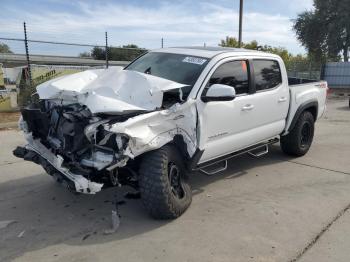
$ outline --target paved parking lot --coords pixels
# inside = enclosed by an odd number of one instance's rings
[[[173,221],[153,221],[143,210],[139,200],[126,199],[125,204],[120,205],[121,225],[116,234],[104,235],[104,230],[110,227],[111,202],[116,196],[122,201],[125,190],[110,189],[93,196],[72,194],[54,183],[39,166],[13,157],[11,153],[15,145],[24,143],[20,132],[14,130],[0,131],[0,261],[197,261],[350,261],[350,255],[350,145],[350,111],[345,100],[330,100],[328,104],[328,110],[324,118],[317,123],[314,143],[309,153],[303,158],[291,158],[284,156],[277,145],[272,146],[269,154],[258,159],[245,155],[230,161],[228,170],[211,178],[201,174],[193,174],[191,181],[194,193],[192,205],[182,217]],[[6,226],[1,221],[14,221]]]

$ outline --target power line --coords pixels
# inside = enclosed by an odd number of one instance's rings
[[[105,47],[101,45],[84,44],[76,43],[58,42],[52,41],[34,40],[27,40],[28,42],[37,43],[49,44],[66,45],[75,46],[79,46],[100,47]],[[16,38],[8,38],[0,37],[0,40],[18,41],[24,41],[24,39]]]

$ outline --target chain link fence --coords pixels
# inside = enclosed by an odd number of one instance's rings
[[[321,76],[322,66],[320,63],[316,63],[311,61],[305,61],[301,62],[286,62],[286,67],[288,75],[288,77],[307,79],[320,80]]]

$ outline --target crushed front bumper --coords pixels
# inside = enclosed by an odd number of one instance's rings
[[[25,160],[34,162],[34,163],[42,165],[45,170],[52,176],[57,176],[57,172],[67,182],[68,182],[71,188],[75,189],[76,192],[88,194],[95,194],[101,190],[104,184],[100,183],[93,182],[81,175],[75,174],[63,166],[62,167],[63,159],[60,155],[56,156],[53,153],[37,140],[35,140],[28,136],[27,140],[29,143],[24,147],[17,147],[13,152],[14,155]]]

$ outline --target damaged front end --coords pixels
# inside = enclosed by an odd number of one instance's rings
[[[104,187],[125,184],[137,187],[137,158],[144,153],[161,147],[170,142],[176,137],[181,137],[189,158],[193,155],[197,147],[196,132],[196,112],[194,101],[183,103],[177,94],[182,92],[178,89],[184,86],[177,83],[134,72],[114,71],[109,69],[104,71],[86,71],[73,77],[63,78],[40,85],[37,89],[40,99],[38,103],[32,104],[21,110],[22,116],[19,125],[25,136],[28,143],[25,147],[17,147],[13,152],[15,156],[40,164],[51,175],[57,180],[66,184],[70,190],[82,193],[93,194],[98,192]],[[67,88],[67,83],[75,83],[74,90]],[[140,92],[141,97],[134,93]]]
[[[20,128],[24,131],[28,144],[24,147],[19,147],[13,152],[17,156],[42,165],[46,171],[57,179],[66,181],[70,187],[78,192],[93,194],[101,190],[102,186],[107,183],[117,184],[114,169],[125,165],[128,159],[126,150],[128,143],[128,137],[107,131],[103,127],[103,125],[125,120],[128,116],[110,116],[103,118],[92,115],[87,107],[77,104],[73,104],[64,106],[58,105],[53,102],[42,100],[39,104],[34,104],[29,107],[22,109],[22,118],[20,121]]]

